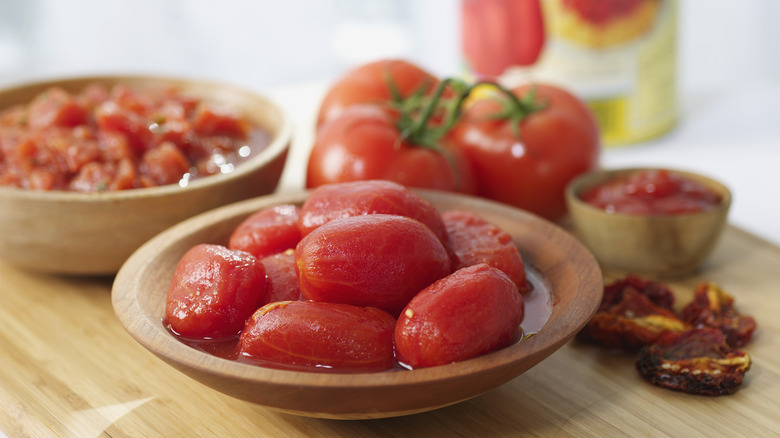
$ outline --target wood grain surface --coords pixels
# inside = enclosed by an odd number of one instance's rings
[[[480,436],[596,437],[613,436],[692,437],[776,436],[780,430],[777,399],[780,394],[780,248],[736,228],[729,227],[710,261],[695,275],[671,284],[680,304],[685,303],[700,280],[715,281],[734,296],[739,310],[756,318],[759,325],[754,341],[744,348],[754,360],[741,389],[734,395],[722,397],[698,397],[654,387],[642,381],[634,368],[634,356],[612,353],[572,342],[521,376],[496,389],[468,401],[434,411],[390,419],[348,421],[316,419],[283,414],[226,396],[194,381],[146,351],[123,330],[113,312],[110,293],[112,278],[61,277],[28,272],[0,262],[0,431],[10,437],[48,437],[266,436],[403,437]],[[617,274],[606,273],[607,281]]]

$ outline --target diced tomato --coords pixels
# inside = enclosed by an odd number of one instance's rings
[[[141,165],[142,170],[148,175],[159,185],[173,184],[181,180],[183,174],[187,173],[190,166],[184,154],[172,143],[168,142],[164,142],[157,147],[149,150],[143,155]]]
[[[54,126],[71,127],[86,123],[87,119],[87,112],[86,108],[69,94],[60,88],[53,88],[35,98],[30,104],[28,124],[34,128],[40,128]]]
[[[249,130],[245,121],[234,112],[228,109],[205,103],[201,103],[196,109],[194,114],[193,127],[196,132],[202,135],[211,136],[216,135],[243,136],[247,135]]]

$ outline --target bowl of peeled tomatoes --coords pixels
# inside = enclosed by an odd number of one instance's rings
[[[596,311],[603,289],[601,272],[593,256],[572,236],[555,225],[525,211],[491,201],[452,193],[411,189],[384,179],[322,185],[308,192],[260,197],[222,207],[186,220],[149,240],[129,258],[117,274],[112,289],[113,308],[121,324],[136,341],[167,363],[201,383],[225,394],[282,412],[321,418],[358,419],[392,417],[430,410],[464,401],[504,384],[545,359],[575,335]]]
[[[96,76],[49,80],[0,89],[0,259],[26,269],[59,274],[88,275],[112,275],[139,245],[168,227],[188,217],[219,206],[273,192],[281,176],[291,137],[290,121],[277,104],[256,93],[229,85],[199,80],[146,76]]]

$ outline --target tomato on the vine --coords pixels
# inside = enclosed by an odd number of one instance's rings
[[[401,98],[406,98],[418,92],[426,93],[434,90],[440,81],[435,76],[418,66],[405,60],[383,59],[359,66],[347,72],[336,81],[327,92],[320,106],[317,118],[317,127],[321,126],[326,122],[339,116],[346,108],[358,104],[374,104],[383,105],[391,103],[394,99],[393,90],[389,84],[392,83]]]
[[[577,97],[558,87],[540,84],[515,87],[512,92],[516,99],[507,94],[478,98],[467,107],[449,138],[464,151],[472,166],[478,189],[477,195],[522,208],[551,220],[558,220],[566,211],[564,192],[567,185],[574,177],[598,166],[600,150],[598,125],[588,107]]]
[[[453,191],[473,194],[475,190],[470,166],[460,150],[439,144],[421,145],[412,138],[405,138],[400,126],[397,112],[373,105],[361,105],[348,108],[339,116],[320,128],[309,158],[306,184],[310,189],[324,184],[377,179],[388,180],[412,187]]]

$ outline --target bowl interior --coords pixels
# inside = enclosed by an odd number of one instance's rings
[[[263,197],[220,208],[185,221],[150,240],[125,263],[115,279],[112,295],[115,312],[125,328],[139,343],[170,364],[205,384],[233,396],[278,410],[308,416],[332,418],[375,418],[401,415],[433,409],[468,399],[502,384],[524,372],[559,348],[584,326],[598,306],[603,290],[601,273],[595,259],[575,238],[555,225],[523,211],[489,201],[459,195],[419,191],[440,210],[470,209],[509,232],[521,250],[525,260],[546,282],[551,294],[552,311],[544,327],[535,335],[510,347],[473,359],[447,365],[422,369],[371,373],[335,374],[268,369],[218,358],[186,346],[171,335],[162,324],[166,292],[178,259],[193,245],[199,243],[225,243],[232,229],[252,212],[268,206],[286,203],[302,203],[305,193]]]
[[[29,269],[55,273],[98,275],[115,273],[130,254],[144,242],[166,228],[196,214],[222,205],[271,193],[275,190],[285,163],[291,136],[290,120],[278,106],[266,98],[233,86],[203,81],[141,76],[96,76],[47,81],[0,90],[0,109],[29,102],[33,97],[53,86],[60,87],[70,92],[79,92],[90,83],[101,83],[109,87],[120,83],[140,89],[146,89],[173,86],[188,94],[227,105],[238,110],[267,131],[270,137],[269,145],[253,157],[237,166],[232,173],[214,175],[192,180],[188,186],[169,185],[149,188],[96,193],[82,193],[58,191],[37,191],[0,186],[0,258]]]

